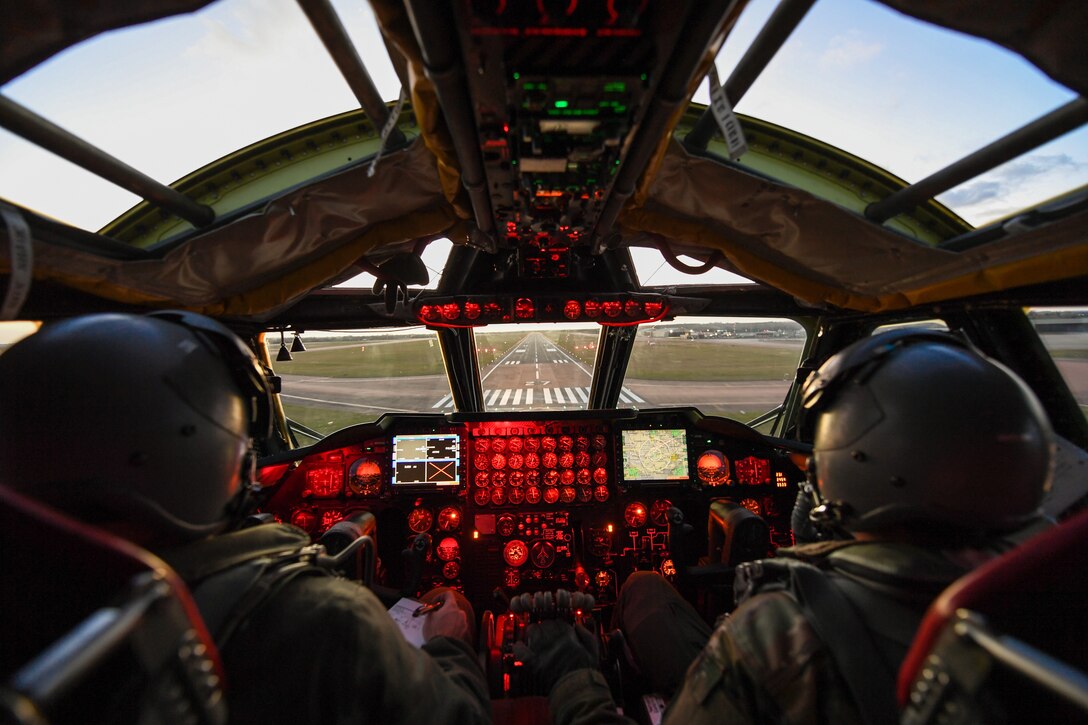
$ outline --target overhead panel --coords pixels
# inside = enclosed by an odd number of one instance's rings
[[[569,249],[587,243],[630,141],[646,109],[664,59],[669,58],[690,4],[641,0],[539,0],[535,2],[508,2],[504,0],[465,0],[458,4],[461,42],[481,152],[500,245],[518,249],[519,271],[522,277],[553,278],[567,276]]]

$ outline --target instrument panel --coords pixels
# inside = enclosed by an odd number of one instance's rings
[[[793,544],[788,519],[803,472],[799,457],[742,424],[683,408],[648,411],[576,411],[515,418],[491,413],[467,415],[386,415],[377,422],[341,430],[315,445],[262,461],[259,478],[265,492],[261,511],[302,528],[316,538],[339,521],[365,511],[378,519],[379,583],[417,595],[437,585],[457,587],[480,609],[495,608],[495,597],[558,587],[589,592],[602,604],[613,602],[624,579],[635,570],[653,569],[674,577],[678,565],[707,563],[716,518],[708,514],[713,504],[739,506],[764,519],[770,531],[770,549]],[[669,542],[670,510],[682,511],[686,542]]]

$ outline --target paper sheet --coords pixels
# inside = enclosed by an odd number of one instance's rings
[[[410,644],[420,647],[424,644],[423,627],[426,617],[412,617],[413,613],[422,603],[408,598],[402,598],[389,610],[389,614]]]

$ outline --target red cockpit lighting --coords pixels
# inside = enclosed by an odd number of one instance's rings
[[[481,307],[478,303],[469,301],[464,304],[463,313],[465,318],[471,320],[475,320],[479,318],[482,312]]]
[[[570,320],[576,320],[580,318],[582,313],[582,306],[579,301],[571,299],[564,304],[563,311],[564,317]]]
[[[536,312],[535,305],[531,299],[522,297],[516,300],[514,308],[515,318],[523,320],[535,318]]]
[[[623,303],[618,301],[610,300],[601,303],[601,308],[605,316],[611,318],[619,317],[623,310]]]

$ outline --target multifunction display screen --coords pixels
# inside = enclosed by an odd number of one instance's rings
[[[627,482],[673,481],[685,481],[689,479],[688,449],[686,431],[682,429],[657,429],[653,430],[622,430],[623,479]]]
[[[436,433],[420,435],[398,435],[393,437],[393,485],[432,486],[456,486],[460,484],[460,436],[456,434],[441,434]]]

